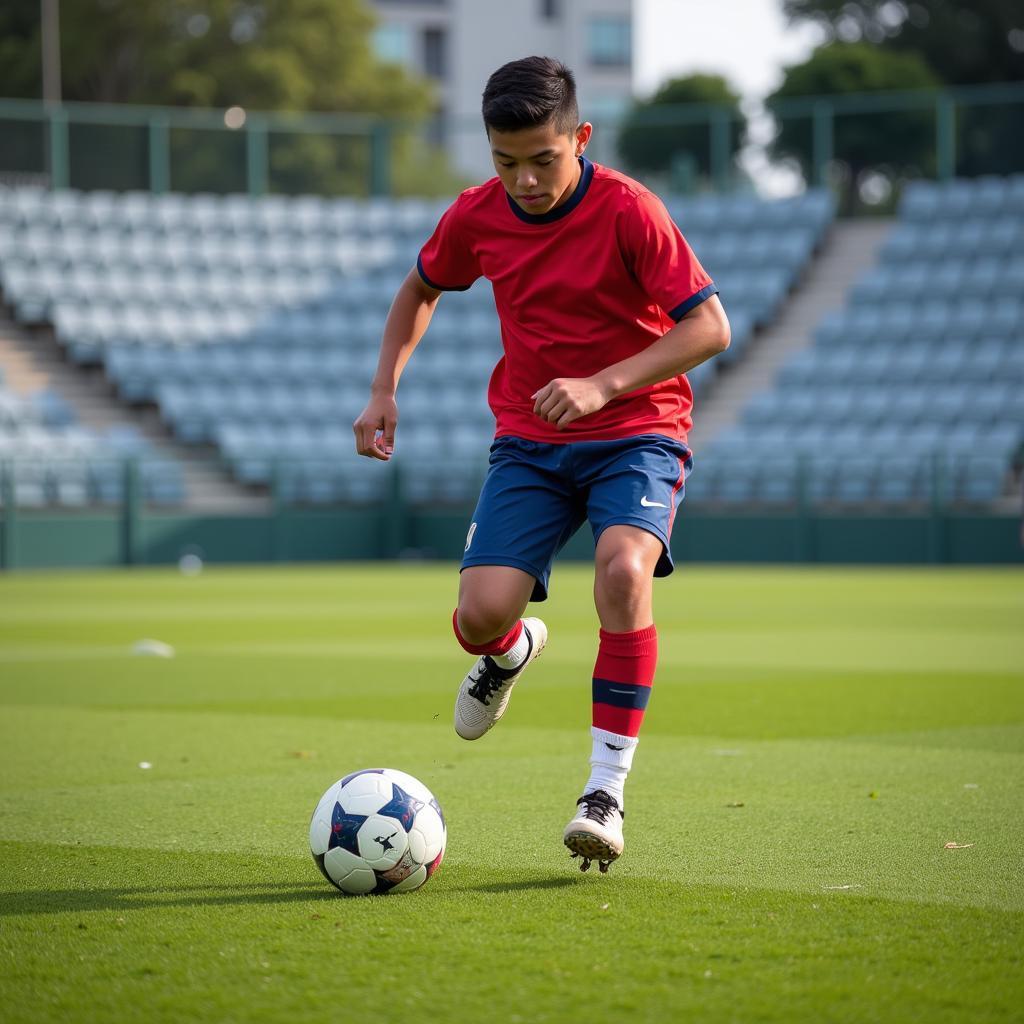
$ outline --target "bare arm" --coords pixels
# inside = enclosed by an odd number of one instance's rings
[[[685,314],[674,327],[644,350],[587,378],[557,378],[535,393],[535,414],[561,429],[575,420],[597,411],[613,399],[645,386],[678,376],[726,349],[730,340],[730,328],[725,312],[717,296],[712,296]]]
[[[395,397],[400,377],[411,355],[428,327],[441,292],[428,286],[414,267],[400,286],[388,314],[383,333],[377,368],[371,385],[369,401],[353,425],[357,453],[387,462],[393,453],[398,416]]]

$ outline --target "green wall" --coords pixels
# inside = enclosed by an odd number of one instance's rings
[[[469,517],[468,510],[407,511],[398,517],[376,509],[291,510],[268,516],[126,515],[19,513],[6,516],[0,527],[0,565],[7,568],[43,568],[175,563],[184,553],[194,552],[209,562],[326,561],[411,556],[454,559],[462,554]],[[676,559],[688,562],[805,562],[887,564],[958,563],[1023,563],[1019,517],[970,515],[794,515],[713,514],[697,509],[678,518],[672,545]],[[590,558],[594,545],[585,525],[562,553],[565,558]]]

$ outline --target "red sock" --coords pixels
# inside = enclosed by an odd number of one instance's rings
[[[519,639],[522,633],[523,627],[522,619],[518,620],[508,633],[485,644],[475,645],[468,642],[462,635],[458,625],[458,610],[453,613],[453,628],[457,639],[460,644],[468,653],[480,655],[501,655],[507,653]]]
[[[638,735],[653,683],[657,660],[657,629],[653,624],[645,629],[623,633],[610,633],[601,628],[599,648],[593,676],[593,690],[592,721],[594,728],[626,737],[634,737]]]

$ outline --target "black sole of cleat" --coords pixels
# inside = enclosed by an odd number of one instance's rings
[[[572,858],[581,857],[582,861],[580,868],[584,872],[588,870],[591,865],[592,861],[598,861],[600,873],[607,873],[611,863],[618,858],[619,853],[603,841],[588,833],[582,832],[576,832],[565,836],[564,843],[569,851]]]

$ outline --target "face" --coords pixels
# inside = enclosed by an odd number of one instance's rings
[[[536,127],[508,132],[490,129],[488,134],[495,168],[506,190],[521,209],[536,216],[547,213],[565,202],[573,193],[581,173],[578,157],[584,152],[593,128],[590,123],[581,124],[573,134],[559,133],[552,123]]]

